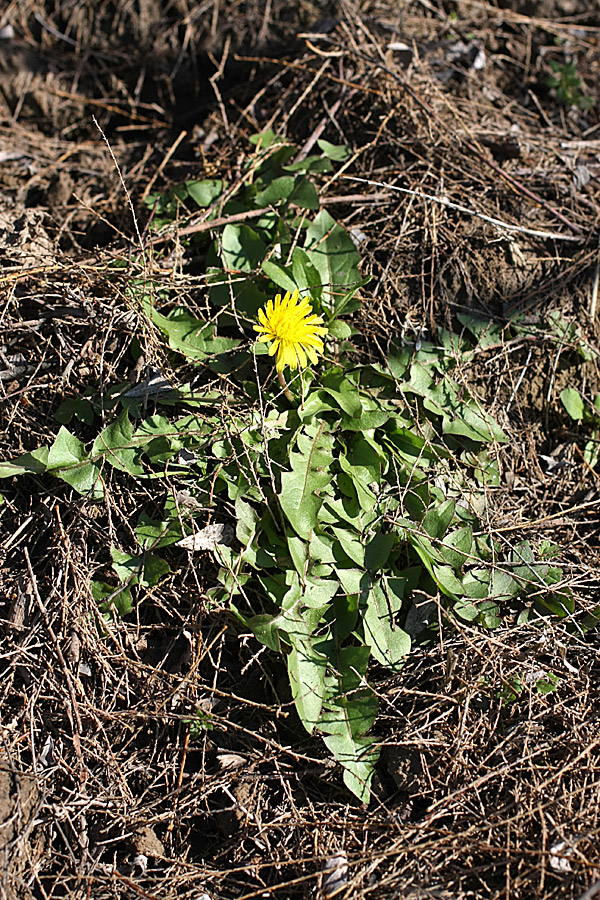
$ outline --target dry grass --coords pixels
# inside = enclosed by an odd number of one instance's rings
[[[487,528],[501,541],[553,539],[561,547],[561,564],[582,610],[595,605],[599,581],[598,475],[582,459],[583,438],[560,407],[560,389],[573,384],[590,395],[598,388],[598,112],[562,107],[544,85],[548,60],[574,56],[584,91],[594,96],[599,79],[598,30],[585,3],[544,1],[534,17],[514,2],[509,10],[477,2],[269,2],[57,3],[14,0],[0,18],[16,35],[0,42],[0,193],[2,457],[47,443],[58,403],[92,386],[101,392],[130,375],[129,344],[138,335],[148,364],[165,358],[124,291],[140,247],[122,181],[130,193],[152,277],[178,283],[183,303],[201,304],[202,279],[189,274],[180,239],[150,248],[142,196],[187,178],[218,173],[234,180],[250,133],[271,127],[309,151],[320,136],[354,149],[344,171],[321,184],[323,202],[361,241],[365,273],[373,276],[358,325],[374,355],[391,334],[458,329],[457,312],[472,311],[501,323],[517,309],[530,316],[531,334],[500,341],[462,374],[510,434],[500,489],[490,492]],[[505,627],[490,634],[460,626],[434,647],[416,649],[400,679],[373,672],[381,710],[377,733],[384,747],[375,798],[367,809],[354,805],[320,743],[300,730],[276,660],[204,602],[213,568],[180,563],[129,619],[98,633],[88,582],[108,561],[108,540],[127,547],[138,512],[153,512],[164,497],[113,479],[104,507],[83,501],[63,485],[29,479],[3,485],[0,562],[2,611],[0,810],[1,892],[9,898],[289,898],[317,896],[325,859],[344,851],[350,867],[340,898],[591,898],[600,888],[600,664],[597,633],[574,637],[564,625]],[[577,323],[595,358],[582,365],[575,345],[546,328],[550,309]],[[542,669],[562,676],[558,692],[540,697],[529,682],[515,702],[506,702],[512,683]],[[523,229],[555,232],[567,239],[548,240],[490,225],[477,213]],[[193,735],[189,722],[199,708],[211,713],[215,729]],[[409,188],[409,196],[354,182],[347,175]],[[424,194],[444,197],[473,215],[422,198]],[[116,258],[131,265],[117,276],[108,269]]]

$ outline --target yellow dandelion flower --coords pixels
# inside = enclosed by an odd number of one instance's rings
[[[312,314],[312,307],[307,296],[301,300],[297,289],[293,293],[287,292],[283,298],[279,294],[267,303],[266,308],[258,311],[259,324],[254,326],[254,330],[260,333],[258,342],[272,342],[268,352],[270,356],[276,355],[276,371],[281,374],[287,364],[292,370],[307,366],[307,357],[313,365],[318,362],[318,354],[323,352],[323,342],[321,338],[329,332],[324,326],[322,317]]]

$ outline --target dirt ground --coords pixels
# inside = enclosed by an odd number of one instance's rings
[[[499,333],[462,374],[507,433],[500,486],[488,492],[488,525],[502,540],[552,541],[580,612],[594,608],[600,594],[599,475],[583,456],[590,430],[569,418],[559,398],[565,386],[590,397],[600,389],[599,263],[600,219],[600,6],[587,0],[298,0],[82,0],[9,0],[0,13],[0,457],[7,460],[41,445],[59,429],[54,415],[63,400],[125,381],[132,370],[127,348],[142,326],[126,292],[138,239],[147,240],[147,196],[192,178],[236,176],[253,133],[271,128],[309,153],[320,138],[352,148],[348,162],[318,185],[324,206],[359,239],[367,285],[355,324],[370,347],[384,346],[391,333],[436,336],[441,327],[460,333],[464,313],[504,326],[519,312],[528,331]],[[208,900],[329,897],[420,900],[565,898],[587,900],[600,893],[600,660],[598,635],[551,621],[544,630],[514,624],[489,632],[459,624],[439,644],[415,649],[401,676],[372,675],[381,706],[376,732],[383,748],[372,802],[363,807],[348,794],[322,743],[300,729],[283,683],[279,663],[204,601],[214,575],[210,560],[174,571],[135,613],[100,637],[91,617],[90,577],[105,564],[107,528],[127,531],[129,519],[157,498],[113,493],[108,510],[77,497],[66,485],[33,478],[4,480],[0,513],[0,718],[0,895],[9,898],[184,898]],[[156,278],[175,281],[191,304],[197,288],[180,240],[156,255]],[[559,690],[541,695],[530,684],[509,704],[505,692],[517,674],[541,669],[560,675]],[[547,78],[572,60],[578,77],[562,99]],[[192,740],[188,716],[202,707],[219,723]],[[149,341],[145,350],[184,381],[185,372]],[[343,874],[326,882],[327,866]],[[410,191],[393,194],[381,182]]]

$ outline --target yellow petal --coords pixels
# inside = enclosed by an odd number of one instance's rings
[[[293,346],[289,345],[286,349],[285,356],[285,360],[292,370],[296,370],[298,366],[297,359],[296,351]]]
[[[315,365],[318,363],[318,359],[317,355],[312,347],[306,347],[306,350],[312,364]]]

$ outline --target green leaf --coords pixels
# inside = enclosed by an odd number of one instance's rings
[[[394,346],[392,351],[386,359],[388,367],[393,377],[399,381],[403,381],[409,375],[413,354],[411,348]]]
[[[63,426],[62,426],[53,444],[49,449],[46,468],[48,472],[61,479],[71,486],[79,493],[85,496],[90,495],[95,499],[101,499],[105,493],[100,475],[100,467],[94,463],[89,462],[88,456],[82,443]]]
[[[355,469],[343,454],[340,454],[339,463],[342,472],[348,475],[361,508],[364,512],[369,513],[375,509],[377,503],[377,499],[374,493],[364,483]],[[343,483],[341,475],[338,480],[343,490]]]
[[[448,500],[438,506],[430,508],[427,512],[423,520],[423,528],[431,537],[441,539],[444,535],[454,515],[455,509],[455,504],[453,500]]]
[[[454,612],[458,617],[467,622],[475,622],[479,617],[479,610],[477,606],[469,600],[464,597],[456,602],[453,608]]]
[[[548,593],[543,595],[538,595],[535,601],[535,608],[543,614],[550,614],[560,619],[573,614],[574,610],[574,600],[572,595],[567,589],[563,592]]]
[[[593,469],[597,465],[600,458],[600,442],[598,439],[598,433],[596,430],[594,439],[586,442],[583,452],[583,457],[586,463]]]
[[[556,691],[560,684],[560,676],[553,673],[547,673],[536,681],[536,689],[539,695],[545,695]]]
[[[362,407],[357,389],[352,385],[346,385],[344,390],[334,390],[326,386],[322,387],[320,394],[326,394],[332,398],[341,411],[351,418],[358,417],[362,414]]]
[[[464,313],[458,313],[457,317],[460,323],[471,332],[477,342],[478,349],[483,350],[500,345],[504,342],[504,337],[506,326],[498,324],[488,319],[481,319],[475,316]]]
[[[374,739],[364,736],[374,722],[377,712],[377,699],[366,683],[365,678],[369,655],[369,648],[352,646],[340,648],[334,642],[322,642],[319,648],[329,656],[331,671],[326,677],[326,693],[318,729],[326,733],[325,744],[344,768],[344,781],[351,791],[364,802],[368,801],[370,784],[378,754]]]
[[[334,290],[338,286],[360,281],[358,266],[361,258],[350,237],[343,227],[336,223],[326,210],[321,210],[307,230],[305,248],[308,258],[319,274],[321,284],[332,286]]]
[[[312,299],[316,300],[320,303],[322,295],[322,287],[319,273],[315,267],[311,262],[306,252],[301,247],[295,247],[291,257],[293,277],[297,285],[300,290],[309,290]]]
[[[439,549],[444,561],[450,565],[456,570],[460,570],[463,565],[472,554],[473,540],[473,532],[472,527],[467,525],[459,528],[444,537],[443,541]]]
[[[339,542],[341,547],[348,557],[359,566],[365,566],[365,548],[360,538],[355,532],[345,528],[339,527],[332,527],[332,531]]]
[[[360,432],[377,429],[384,425],[390,419],[390,412],[380,409],[365,409],[364,406],[360,417],[355,417],[343,416],[341,426],[344,430]]]
[[[140,584],[146,587],[154,587],[162,577],[170,572],[170,567],[164,560],[149,552],[144,553],[138,556],[132,556],[119,550],[115,547],[111,547],[111,556],[113,560],[113,569],[122,582],[130,584]]]
[[[369,575],[361,569],[347,568],[340,568],[337,574],[343,589],[348,594],[363,594],[366,598],[366,593],[370,588],[371,581]]]
[[[329,331],[329,335],[340,340],[345,340],[355,334],[356,332],[354,328],[346,322],[340,319],[328,320],[327,326]]]
[[[235,339],[214,337],[215,326],[198,320],[185,310],[177,308],[172,311],[169,316],[164,316],[148,304],[146,308],[152,321],[167,337],[171,348],[188,358],[205,360],[209,357],[230,351],[238,346],[240,341]]]
[[[139,450],[133,444],[134,427],[130,420],[125,409],[118,418],[100,433],[94,442],[91,453],[93,457],[101,456],[115,468],[133,475],[143,475],[145,471],[138,461]]]
[[[122,585],[115,588],[104,582],[93,580],[89,582],[93,599],[98,603],[100,610],[103,614],[108,614],[115,611],[121,616],[125,616],[129,614],[133,611],[133,604],[129,587]]]
[[[313,577],[306,580],[302,597],[303,604],[308,608],[315,609],[329,606],[339,587],[339,583],[335,578],[321,579]]]
[[[314,185],[309,181],[305,179],[296,179],[296,184],[289,198],[289,202],[303,209],[314,210],[318,210],[320,205],[318,193]]]
[[[432,573],[437,585],[446,596],[455,599],[463,594],[464,590],[463,584],[457,578],[451,566],[445,565],[440,566],[434,564],[432,567]]]
[[[282,168],[287,172],[308,172],[321,174],[331,172],[333,168],[330,160],[321,156],[312,155],[296,162],[287,164]]]
[[[384,567],[388,561],[389,555],[394,545],[397,541],[397,535],[393,533],[380,533],[373,536],[368,542],[365,548],[365,567],[373,572]]]
[[[139,580],[140,564],[140,557],[134,556],[124,552],[113,546],[110,549],[113,565],[113,570],[122,582],[137,584]]]
[[[295,180],[293,176],[287,175],[273,179],[267,187],[256,195],[255,202],[258,207],[268,206],[271,205],[276,206],[288,201],[295,187]]]
[[[320,139],[316,142],[326,158],[336,161],[344,162],[351,154],[351,150],[349,146],[345,145],[335,145],[323,139]]]
[[[324,655],[316,651],[310,639],[294,638],[292,642],[292,648],[287,657],[287,665],[292,695],[299,716],[307,732],[311,734],[319,720],[325,694],[325,675],[327,660]]]
[[[369,484],[374,482],[379,484],[382,476],[382,467],[385,462],[385,455],[379,446],[368,435],[363,434],[354,435],[351,441],[349,450],[348,457],[353,466],[355,474]]]
[[[361,305],[361,301],[356,295],[361,288],[370,282],[371,276],[367,277],[353,284],[350,289],[340,294],[336,293],[333,308],[333,317],[338,317],[342,315],[349,315],[359,309]]]
[[[272,129],[268,129],[263,132],[255,133],[248,138],[249,142],[257,148],[257,150],[267,150],[272,144],[281,140]]]
[[[386,431],[385,438],[385,444],[401,462],[407,463],[412,468],[417,467],[428,468],[438,462],[448,454],[439,445],[434,446],[418,435],[414,434],[409,428],[396,425],[393,431]]]
[[[499,568],[495,568],[492,574],[492,578],[490,590],[490,595],[495,598],[503,598],[510,599],[517,596],[521,591],[521,587],[519,583],[510,573]]]
[[[87,425],[93,425],[95,417],[93,405],[87,400],[82,398],[69,398],[62,402],[54,415],[55,420],[61,424],[67,425],[73,417]]]
[[[141,566],[140,585],[147,587],[152,587],[158,584],[161,579],[170,572],[170,565],[163,559],[150,552],[146,552],[141,558],[142,562]]]
[[[479,621],[484,627],[491,629],[498,627],[501,623],[498,605],[492,601],[488,600],[482,602],[478,605]]]
[[[181,539],[183,535],[180,522],[177,517],[169,518],[162,520],[156,520],[152,519],[143,511],[139,517],[135,532],[138,543],[142,549],[146,550],[152,548],[156,549],[162,547],[171,545]]]
[[[332,669],[327,678],[327,689],[326,702],[319,724],[321,730],[330,734],[344,734],[354,737],[365,733],[374,723],[377,712],[377,699],[365,680],[370,652],[367,646],[352,646],[340,647],[333,642],[322,641],[318,646],[319,650],[327,654]]]
[[[480,568],[476,568],[465,574],[462,579],[463,592],[469,597],[473,599],[484,599],[488,597],[490,592],[490,572],[486,569]]]
[[[259,520],[258,514],[251,505],[247,503],[239,496],[235,502],[235,507],[237,519],[236,536],[242,545],[247,546],[250,542],[254,540]]]
[[[26,474],[41,474],[46,471],[47,462],[49,451],[49,447],[42,447],[29,453],[24,454],[12,461],[0,463],[0,478],[6,478]]]
[[[367,607],[363,615],[365,642],[370,647],[372,655],[384,666],[394,672],[399,671],[411,648],[411,641],[410,636],[396,625],[391,614],[389,602],[381,582],[376,582],[368,595]]]
[[[334,757],[344,768],[343,778],[346,786],[361,802],[368,803],[370,798],[370,788],[375,769],[379,756],[379,751],[374,738],[366,737],[354,737],[348,734],[335,734],[324,737],[324,742]]]
[[[324,432],[324,423],[319,427],[307,425],[300,434],[298,440],[298,451],[290,452],[291,471],[281,473],[281,493],[279,498],[282,509],[288,520],[299,536],[308,540],[317,523],[318,514],[324,499],[319,493],[331,482],[331,466],[333,459],[331,437]]]
[[[223,230],[221,238],[221,257],[224,269],[251,272],[258,268],[265,257],[267,248],[265,244],[255,231],[245,224],[227,224]]]
[[[357,625],[359,612],[359,600],[361,595],[357,593],[353,594],[347,594],[343,593],[336,595],[333,599],[333,603],[331,611],[327,611],[332,617],[335,639],[339,643],[345,641],[355,630]]]
[[[476,442],[488,441],[506,442],[508,438],[504,432],[491,416],[479,410],[473,402],[462,402],[457,409],[456,418],[443,415],[443,434],[464,436]]]
[[[582,398],[579,392],[574,388],[566,388],[561,392],[560,397],[562,403],[569,416],[576,421],[582,421],[585,415],[585,406]]]
[[[289,268],[279,263],[272,260],[265,260],[262,264],[261,268],[264,273],[276,286],[281,288],[285,291],[294,292],[297,287],[295,280],[291,276]]]
[[[100,469],[97,465],[90,463],[85,463],[79,466],[75,466],[65,469],[57,469],[52,472],[54,476],[59,478],[71,486],[81,495],[95,499],[102,499],[104,495],[104,486],[101,477]]]
[[[222,180],[207,179],[200,181],[190,181],[184,182],[189,195],[196,204],[201,208],[206,208],[212,205],[223,192],[224,184]]]
[[[88,455],[82,442],[62,426],[49,450],[46,467],[49,472],[56,469],[60,469],[80,464],[88,459]]]

